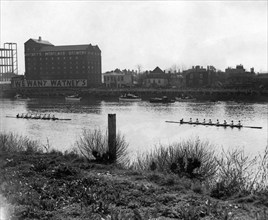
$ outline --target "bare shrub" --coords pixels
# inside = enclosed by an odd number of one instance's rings
[[[96,160],[100,159],[101,161],[99,162],[108,162],[110,158],[106,158],[107,154],[109,153],[108,144],[108,133],[104,132],[99,129],[90,130],[84,129],[81,136],[77,142],[76,140],[76,145],[78,148],[81,154],[89,160],[95,159]],[[116,137],[116,155],[117,161],[115,162],[122,165],[127,163],[128,162],[127,153],[128,144],[123,136],[119,133],[118,133]]]
[[[245,154],[244,150],[237,149],[233,150],[230,150],[226,152],[223,149],[221,156],[216,159],[218,166],[218,170],[215,179],[214,185],[212,189],[211,195],[218,198],[224,197],[228,197],[237,194],[248,194],[250,193],[264,191],[268,189],[267,173],[268,163],[268,147],[266,147],[263,155],[256,156],[251,158]]]
[[[198,138],[180,142],[169,146],[165,146],[161,145],[149,153],[138,156],[136,160],[132,163],[132,168],[140,170],[151,170],[152,164],[156,164],[156,170],[163,172],[172,172],[181,175],[191,175],[188,177],[197,177],[201,179],[205,179],[214,175],[217,169],[217,164],[213,157],[215,157],[214,152],[212,148],[208,142],[203,142]]]
[[[34,153],[41,152],[44,150],[43,149],[38,141],[34,141],[29,139],[26,137],[20,136],[13,133],[7,133],[9,134],[1,133],[0,136],[0,152],[8,152],[6,153],[15,152],[19,152]]]

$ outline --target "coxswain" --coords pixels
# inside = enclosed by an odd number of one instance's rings
[[[19,118],[19,113],[15,116],[18,118]]]

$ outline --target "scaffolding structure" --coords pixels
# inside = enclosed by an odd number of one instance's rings
[[[3,78],[7,77],[12,74],[18,75],[18,68],[17,49],[17,44],[15,43],[4,43],[4,47],[2,48],[0,48],[0,77],[3,81]]]

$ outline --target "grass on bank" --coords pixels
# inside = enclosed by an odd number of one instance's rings
[[[131,200],[126,200],[125,196],[115,193],[123,189],[121,184],[114,186],[107,183],[100,182],[100,176],[84,176],[80,168],[90,169],[95,166],[90,163],[96,159],[92,153],[95,150],[101,153],[106,153],[105,136],[100,131],[95,130],[83,133],[77,149],[71,152],[64,153],[53,150],[48,151],[46,147],[24,137],[11,134],[0,134],[0,153],[10,153],[14,156],[20,153],[26,154],[24,159],[30,160],[31,164],[28,171],[14,172],[21,181],[20,186],[11,174],[6,174],[2,177],[10,182],[8,186],[1,186],[0,192],[7,196],[9,200],[19,204],[19,207],[24,205],[22,209],[16,210],[18,216],[33,218],[40,214],[48,216],[55,210],[64,207],[68,204],[73,204],[80,207],[84,214],[93,217],[96,213],[100,216],[109,216],[113,219],[125,219],[126,215],[115,209],[115,204],[134,209],[137,213],[127,214],[134,219],[146,219],[146,216],[158,216],[150,212],[141,214],[137,209],[140,205],[129,203],[134,197],[129,194]],[[191,189],[195,192],[222,199],[233,199],[239,202],[257,201],[268,208],[268,181],[267,177],[268,163],[268,148],[266,148],[264,154],[251,158],[247,156],[240,150],[231,151],[216,155],[209,143],[200,141],[198,138],[168,146],[161,146],[150,153],[140,157],[126,168],[137,178],[146,178],[151,181],[166,187],[170,187],[178,191]],[[176,211],[185,219],[199,219],[200,215],[217,215],[224,219],[231,219],[221,206],[209,199],[204,206],[197,207],[195,203]],[[26,193],[22,198],[18,193],[27,183],[27,178],[34,177],[35,181],[28,190],[31,194]],[[19,165],[22,157],[18,156],[11,161],[6,161],[3,168],[11,168],[16,166],[15,159]],[[159,196],[159,203],[173,201],[174,197],[166,198]],[[125,159],[127,146],[124,139],[122,146],[125,151],[119,158]],[[266,219],[267,215],[265,213],[254,219]],[[7,191],[3,190],[14,183],[16,188],[11,188]],[[146,192],[146,186],[142,186],[137,191]],[[123,183],[124,187],[131,189],[132,184]],[[144,203],[149,203],[148,198],[144,198]],[[106,164],[102,169],[109,169]],[[164,212],[160,207],[157,212]],[[35,158],[35,154],[40,155]],[[167,216],[172,215],[167,212]],[[187,168],[190,164],[191,169]]]
[[[215,146],[211,146],[207,141],[203,142],[198,138],[185,141],[168,146],[161,145],[149,153],[138,156],[136,160],[132,164],[130,168],[138,170],[142,170],[175,174],[181,177],[185,177],[199,183],[193,186],[195,190],[200,192],[209,191],[210,195],[216,198],[221,198],[240,197],[255,194],[266,194],[268,197],[268,145],[262,154],[254,157],[247,156],[243,150],[237,149],[225,151],[223,149],[221,154],[215,154]]]

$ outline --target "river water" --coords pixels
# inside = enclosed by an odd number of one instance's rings
[[[120,102],[116,100],[108,100],[84,99],[77,103],[67,102],[62,98],[58,98],[48,99],[41,98],[28,100],[0,99],[0,132],[13,132],[39,141],[45,145],[49,142],[50,146],[63,151],[72,148],[81,135],[83,129],[100,129],[106,132],[108,121],[108,114],[116,114],[117,124],[117,131],[124,135],[126,140],[129,144],[129,152],[133,155],[153,149],[156,145],[163,144],[167,145],[183,140],[193,139],[197,137],[202,140],[210,142],[217,149],[244,148],[247,153],[256,154],[263,151],[268,142],[267,120],[268,112],[267,103],[247,103],[225,102],[178,102],[170,104],[165,104],[151,103],[144,101],[131,103],[127,102]],[[221,123],[224,120],[238,122],[240,119],[243,125],[258,126],[264,127],[261,129],[241,128],[243,129],[218,127],[212,126],[201,126],[185,125],[166,123],[167,120],[174,121],[178,121],[182,118],[188,121],[190,117],[194,119],[198,118],[201,121],[211,119],[214,123],[218,118]],[[11,118],[5,116],[14,116],[18,113],[28,113],[55,114],[56,117],[63,118],[70,118],[70,121],[54,121],[22,119]]]

